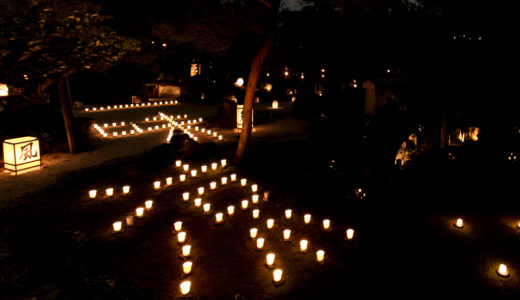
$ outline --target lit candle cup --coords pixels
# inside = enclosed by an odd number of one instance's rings
[[[146,201],[145,202],[145,207],[147,211],[148,209],[148,211],[152,209],[153,204],[153,200],[148,200]]]
[[[508,277],[509,276],[509,272],[507,266],[504,264],[500,264],[498,269],[497,272],[500,276],[504,277]]]
[[[178,232],[182,230],[182,221],[177,221],[175,222],[174,223],[174,229],[177,233]]]
[[[184,174],[180,174],[179,177],[180,181],[183,182],[186,180],[186,175]]]
[[[273,282],[275,286],[282,284],[282,275],[283,271],[280,269],[275,269],[273,272]]]
[[[304,217],[304,222],[305,224],[309,224],[311,220],[311,214],[305,214]]]
[[[254,194],[253,196],[252,194],[252,203],[254,204],[258,204],[259,200],[259,196],[258,194]]]
[[[272,229],[274,225],[274,219],[267,219],[266,221],[267,227],[268,229]]]
[[[219,224],[223,223],[223,213],[219,212],[220,213],[216,213],[215,216],[215,224]]]
[[[202,199],[200,198],[196,198],[195,200],[194,198],[194,203],[195,207],[200,207],[201,205],[201,203]]]
[[[203,165],[202,167],[201,165],[201,171],[202,173],[206,173],[207,171],[207,165]]]
[[[264,191],[263,196],[264,194],[263,201],[268,201],[269,199],[269,191]]]
[[[241,186],[246,186],[247,182],[247,180],[248,179],[244,178],[240,180]]]
[[[217,183],[213,181],[214,182],[210,182],[210,189],[212,190],[216,189],[216,187]]]
[[[211,208],[211,204],[209,203],[204,203],[203,205],[203,209],[204,213],[209,213]]]
[[[95,198],[97,194],[97,190],[90,190],[89,193],[88,192],[90,198],[93,199]]]
[[[252,192],[257,192],[258,188],[258,185],[257,184],[253,184],[252,186],[251,184],[251,188]]]
[[[186,171],[190,170],[189,169],[189,164],[184,164],[183,166],[183,170]]]
[[[226,185],[228,180],[228,178],[226,177],[222,177],[221,179],[221,183],[222,185]]]
[[[346,239],[348,240],[352,240],[354,236],[354,229],[347,229],[346,232]]]
[[[230,216],[234,215],[235,207],[232,205],[231,205],[227,207],[227,211],[229,216]]]
[[[126,225],[129,226],[133,226],[133,217],[134,216],[130,215],[125,217]]]
[[[186,274],[186,275],[191,273],[192,267],[192,263],[191,261],[187,261],[183,263],[183,273]]]
[[[185,257],[189,257],[191,252],[191,245],[184,245],[182,248],[182,255]]]
[[[307,253],[308,245],[308,241],[304,239],[302,240],[300,240],[300,252],[303,253]]]
[[[211,166],[212,170],[217,170],[218,164],[216,163],[212,163]]]
[[[256,241],[257,250],[258,249],[262,249],[264,245],[265,240],[263,239],[265,238],[258,238]]]
[[[459,228],[463,228],[464,226],[463,220],[460,217],[459,220],[458,218],[454,224],[455,227]]]
[[[191,281],[183,281],[180,285],[181,296],[182,295],[188,295],[190,291],[191,285]]]
[[[259,217],[260,211],[259,209],[255,209],[252,211],[252,215],[254,219],[258,219]]]
[[[230,174],[230,179],[232,182],[236,181],[237,177],[237,175],[233,173],[234,174]]]
[[[166,180],[166,184],[168,185],[172,185],[173,181],[173,178],[171,177],[167,177]]]
[[[144,215],[144,209],[143,207],[140,207],[136,208],[136,215],[139,219],[140,218]]]
[[[245,210],[248,208],[249,202],[248,200],[242,200],[241,203],[241,207],[244,211]]]
[[[222,141],[223,140],[223,136],[221,135],[219,135],[218,138],[219,141]]]
[[[268,268],[272,268],[274,264],[275,256],[275,254],[273,253],[268,253],[266,256],[266,265]]]
[[[106,191],[106,196],[110,197],[113,196],[113,188],[107,188]]]
[[[183,201],[185,202],[189,200],[189,192],[185,192],[181,195],[183,195]]]
[[[286,240],[286,242],[290,241],[291,231],[290,229],[285,229],[283,232],[283,238],[285,242]]]
[[[182,231],[181,231],[177,233],[177,237],[178,243],[184,243],[186,240],[186,232]]]
[[[176,160],[175,163],[176,168],[177,167],[181,167],[182,161],[180,160]]]
[[[290,209],[286,209],[285,211],[285,215],[286,219],[291,219],[292,215],[292,210]]]
[[[130,186],[123,186],[123,194],[128,194],[130,191]]]
[[[251,239],[252,239],[256,238],[258,231],[258,229],[256,228],[251,228],[250,231],[250,235]]]
[[[318,250],[316,253],[316,261],[321,264],[325,263],[324,262],[324,258],[325,252],[322,250]]]
[[[198,190],[198,194],[200,195],[204,194],[204,187],[200,187],[196,190]]]
[[[153,184],[154,189],[156,190],[160,189],[161,183],[160,181],[155,181]]]
[[[324,219],[322,222],[323,229],[326,230],[330,230],[330,219]]]
[[[225,168],[227,165],[227,160],[226,159],[222,159],[221,162],[221,167]]]
[[[121,232],[122,228],[122,222],[120,221],[116,221],[118,222],[114,222],[113,225],[113,231],[116,232]]]

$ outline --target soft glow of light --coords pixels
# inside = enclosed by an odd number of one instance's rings
[[[122,222],[120,221],[116,221],[118,222],[114,222],[113,225],[113,231],[116,232],[120,232],[122,229]]]
[[[221,179],[221,183],[222,185],[226,185],[228,180],[228,178],[226,177],[222,177]]]
[[[145,202],[145,206],[146,210],[151,210],[153,205],[153,200],[148,200],[146,201]]]
[[[318,250],[316,253],[316,261],[319,263],[323,263],[324,261],[325,252],[322,250]]]
[[[226,167],[227,165],[227,160],[226,159],[222,159],[221,162],[221,167]]]
[[[144,213],[144,209],[143,207],[139,207],[137,208],[136,209],[136,216],[140,218],[141,217],[142,217]]]
[[[184,295],[185,295],[189,294],[191,286],[191,281],[183,281],[180,285],[181,294]]]
[[[126,185],[128,186],[123,186],[123,194],[128,194],[130,191],[130,186]]]
[[[243,210],[246,210],[248,208],[249,202],[248,200],[242,200],[241,202],[241,206]]]
[[[256,238],[258,231],[258,229],[256,228],[251,228],[250,231],[250,236],[252,239]]]
[[[201,171],[202,173],[206,173],[207,171],[207,166],[206,165],[202,165],[201,167]]]
[[[300,240],[300,252],[305,253],[307,252],[308,246],[308,241],[304,239],[302,240]]]
[[[283,231],[283,237],[284,241],[289,241],[290,239],[291,234],[291,230],[290,229],[286,229],[284,230]]]
[[[183,201],[188,201],[189,199],[189,192],[185,192],[181,195],[183,195]]]
[[[193,169],[192,171],[191,169],[191,175],[192,177],[196,177],[197,175],[197,170]]]
[[[176,232],[179,232],[182,228],[182,221],[177,221],[175,222],[174,223],[174,228]]]
[[[109,196],[107,197],[113,196],[113,188],[107,188],[106,191],[106,196]]]
[[[272,103],[272,108],[274,109],[278,109],[279,105],[278,101],[276,100],[275,99]]]
[[[90,190],[89,192],[89,196],[91,199],[95,198],[97,194],[97,190]]]
[[[267,219],[266,221],[267,227],[268,229],[272,229],[274,225],[274,219]]]
[[[216,187],[217,183],[213,181],[214,182],[210,182],[210,189],[212,190],[216,189]]]
[[[219,135],[218,138],[219,141],[222,141],[223,140],[223,136],[221,135]]]
[[[260,211],[259,209],[255,209],[252,211],[252,215],[254,219],[260,218],[259,217]]]
[[[258,249],[262,249],[264,245],[265,240],[263,239],[265,238],[258,238],[256,241],[257,250]]]
[[[258,188],[258,185],[257,184],[253,184],[252,186],[251,184],[251,188],[252,192],[257,192]]]
[[[189,169],[189,164],[184,164],[183,166],[183,170],[186,171],[190,170]]]
[[[130,215],[125,217],[126,223],[128,226],[132,226],[133,224],[133,217],[134,216]]]
[[[253,204],[257,204],[259,201],[259,196],[258,194],[254,194],[253,196],[252,194],[252,202]]]
[[[347,229],[346,232],[346,237],[348,240],[352,240],[354,236],[354,229]]]
[[[507,277],[509,276],[509,272],[507,266],[504,264],[500,264],[498,269],[497,271],[500,276]]]
[[[311,214],[305,214],[304,216],[304,220],[305,224],[309,224],[311,220]]]
[[[198,189],[197,190],[199,195],[203,195],[204,193],[204,187],[198,187]]]
[[[283,273],[282,269],[275,269],[273,272],[273,280],[275,284],[276,284],[280,283],[282,279],[282,275]]]
[[[235,83],[236,86],[241,87],[242,87],[244,83],[244,79],[240,77],[240,79],[239,77]]]
[[[232,216],[234,214],[235,208],[233,205],[231,205],[227,207],[227,209],[228,215]]]
[[[166,180],[166,184],[168,185],[172,185],[173,181],[173,178],[171,177],[167,177]]]
[[[161,183],[160,181],[156,181],[153,183],[154,189],[158,190],[156,189],[160,189]]]
[[[182,182],[184,182],[186,179],[186,175],[184,174],[180,174],[179,176],[179,180]]]
[[[464,226],[463,220],[460,218],[458,218],[455,223],[454,225],[458,228],[463,228]]]
[[[192,267],[192,263],[191,261],[187,261],[183,263],[183,270],[184,274],[190,274],[191,272]]]
[[[326,230],[329,230],[330,228],[330,219],[324,219],[322,223],[323,224],[323,228]]]
[[[212,170],[217,170],[218,164],[216,163],[212,163],[211,166]]]
[[[268,267],[272,267],[274,265],[275,255],[274,253],[268,253],[266,256],[266,264]]]
[[[200,207],[201,205],[201,203],[202,199],[200,198],[196,198],[195,200],[194,198],[194,203],[195,207]]]
[[[180,160],[176,160],[175,163],[176,168],[177,167],[181,167],[182,161]]]
[[[215,216],[215,223],[217,224],[221,224],[223,221],[223,213],[219,212],[220,213],[216,213]]]
[[[243,178],[240,180],[241,186],[246,186],[247,182],[247,179],[245,178]]]
[[[184,243],[186,240],[186,233],[187,232],[181,231],[177,233],[177,239],[179,243]]]
[[[231,182],[236,181],[237,177],[237,175],[235,174],[230,174],[230,180],[233,181]]]
[[[191,245],[184,245],[182,248],[182,255],[186,257],[188,257],[190,255],[191,251]]]
[[[203,206],[203,211],[207,213],[209,212],[211,208],[211,204],[209,203],[204,203]]]
[[[285,211],[285,215],[286,219],[290,219],[292,216],[292,210],[290,209],[286,209]]]

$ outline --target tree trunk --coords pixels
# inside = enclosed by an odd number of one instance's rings
[[[243,109],[243,124],[236,152],[233,161],[238,164],[243,159],[247,145],[251,136],[252,122],[252,110],[254,99],[255,91],[263,64],[274,42],[274,31],[258,51],[253,59],[251,68],[247,84]]]
[[[439,145],[441,149],[444,149],[446,145],[446,117],[444,116],[442,116],[441,120],[441,124],[440,141],[440,145]]]
[[[70,101],[68,101],[66,94],[65,77],[60,77],[58,81],[58,92],[61,105],[62,113],[64,121],[70,153],[75,155],[76,149],[73,135],[72,122],[72,108],[70,105]]]
[[[69,106],[71,109],[71,116],[74,117],[74,112],[72,108],[74,107],[73,104],[70,88],[69,81],[69,75],[65,76],[65,82],[67,93],[68,100],[69,102]]]

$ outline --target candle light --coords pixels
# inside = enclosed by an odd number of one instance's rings
[[[171,177],[167,177],[166,180],[166,184],[168,185],[172,185],[173,181],[173,178]]]
[[[251,188],[252,192],[257,192],[258,188],[258,185],[257,184],[253,184],[252,186],[251,184]]]
[[[186,239],[186,232],[182,231],[180,232],[178,232],[177,235],[177,239],[179,243],[184,243]]]
[[[233,173],[234,174],[230,174],[230,180],[232,181],[236,181],[237,177],[237,175]]]
[[[285,215],[286,219],[290,219],[292,216],[292,210],[290,209],[286,209],[285,211]]]
[[[264,245],[264,240],[265,242],[264,238],[258,238],[256,241],[257,250],[258,249],[262,249]]]
[[[191,250],[191,245],[184,245],[182,248],[182,254],[185,258],[186,257],[190,256]]]
[[[354,229],[347,229],[346,232],[346,239],[348,240],[352,240],[354,236]]]
[[[509,275],[508,269],[506,265],[504,264],[500,264],[498,269],[497,271],[500,276],[504,277],[508,277]]]
[[[137,208],[136,209],[136,215],[139,219],[140,218],[143,216],[144,212],[144,208],[143,207],[139,207]]]
[[[192,267],[192,263],[191,261],[187,261],[183,263],[183,270],[184,274],[190,274],[191,272]]]
[[[201,171],[202,173],[206,173],[207,171],[207,165],[202,165],[201,167]]]
[[[464,227],[463,220],[460,218],[458,218],[455,223],[454,226],[458,228],[462,228]]]
[[[116,232],[120,232],[122,229],[122,222],[120,221],[116,221],[118,222],[114,222],[113,225],[113,231]]]
[[[242,200],[241,202],[241,206],[243,210],[246,210],[248,207],[249,201],[247,200]]]
[[[218,164],[216,163],[212,163],[211,166],[212,170],[216,170],[218,166]]]
[[[97,194],[97,190],[90,190],[89,192],[89,196],[91,199],[95,198]]]
[[[324,219],[322,223],[323,225],[323,229],[328,230],[330,229],[330,219]]]
[[[282,269],[275,269],[273,272],[273,281],[275,285],[277,285],[281,284],[282,280],[282,273],[283,273]]]
[[[113,188],[107,188],[106,191],[106,196],[110,197],[113,196]]]
[[[325,252],[322,250],[318,250],[316,253],[316,260],[318,263],[322,263],[324,262],[324,258]]]
[[[222,177],[221,180],[222,185],[226,185],[228,180],[228,178],[226,177]]]
[[[126,215],[125,219],[127,226],[133,226],[133,216],[131,215],[127,216]]]
[[[212,132],[211,130],[207,130],[207,135],[210,136]]]
[[[191,169],[191,175],[192,177],[196,177],[197,175],[197,170],[193,169],[192,171]]]
[[[184,164],[183,166],[183,170],[186,171],[190,170],[189,169],[189,164]]]
[[[263,196],[264,194],[263,201],[268,201],[269,197],[269,191],[264,191]]]
[[[126,185],[128,186],[123,186],[123,194],[128,194],[130,191],[130,186]]]
[[[176,168],[177,167],[181,167],[182,161],[180,160],[176,160],[175,163]]]
[[[268,253],[266,256],[266,264],[269,268],[273,266],[274,265],[275,255],[274,253]]]
[[[214,136],[212,137],[217,137],[218,134],[215,130],[212,135]]]
[[[198,190],[198,194],[200,195],[204,194],[204,187],[199,187]]]
[[[201,203],[202,199],[200,198],[196,198],[195,200],[194,198],[194,203],[195,207],[200,207],[201,205]]]
[[[304,220],[305,224],[309,224],[311,219],[311,214],[305,214],[304,216]]]
[[[251,239],[252,239],[256,238],[258,231],[258,229],[256,228],[251,228],[250,231],[250,235]]]
[[[174,223],[174,228],[176,232],[179,232],[182,228],[182,221],[177,221],[175,222]]]
[[[232,216],[234,213],[235,207],[232,205],[231,205],[227,207],[227,211],[229,216]]]
[[[203,210],[205,213],[209,213],[211,208],[211,204],[209,203],[204,203],[203,206]]]
[[[290,229],[285,229],[283,232],[283,237],[284,241],[290,241],[291,231]]]
[[[215,223],[217,224],[221,224],[223,221],[223,213],[219,212],[220,213],[216,213],[215,216]]]
[[[180,181],[183,182],[186,180],[186,175],[184,174],[180,174],[179,177]]]
[[[223,136],[221,135],[219,135],[218,138],[219,141],[222,141],[223,140]]]
[[[184,295],[185,295],[189,294],[191,286],[191,281],[183,281],[180,285],[181,294]]]
[[[244,178],[240,180],[241,184],[241,186],[246,186],[247,182],[247,180],[248,179]]]
[[[153,205],[153,200],[148,200],[146,201],[145,202],[145,206],[146,210],[151,210]]]
[[[160,189],[161,182],[160,181],[156,181],[153,183],[154,189],[158,190],[159,189]]]
[[[217,183],[213,181],[214,182],[210,182],[210,189],[213,190],[216,188]]]
[[[227,166],[227,160],[226,159],[222,159],[221,161],[221,165],[223,168]]]
[[[260,218],[259,217],[260,211],[259,209],[255,209],[252,211],[252,215],[254,219]]]
[[[300,240],[300,252],[302,253],[306,253],[308,248],[308,241],[304,239],[302,240]]]
[[[253,204],[257,204],[259,201],[259,195],[255,194],[253,195],[252,196],[252,202]]]
[[[185,201],[185,202],[189,200],[189,192],[185,192],[181,195],[183,195],[183,201]]]
[[[272,229],[274,225],[274,219],[267,219],[266,224],[267,222],[267,227],[268,229]]]

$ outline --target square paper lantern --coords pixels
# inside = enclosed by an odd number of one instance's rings
[[[4,167],[6,170],[15,174],[20,174],[40,168],[41,164],[39,143],[38,138],[27,136],[5,140],[3,143],[4,163]]]
[[[243,105],[237,105],[236,108],[237,123],[237,127],[238,129],[242,129],[243,125],[243,109],[244,111]],[[251,122],[251,127],[254,127],[253,111],[252,109]]]

